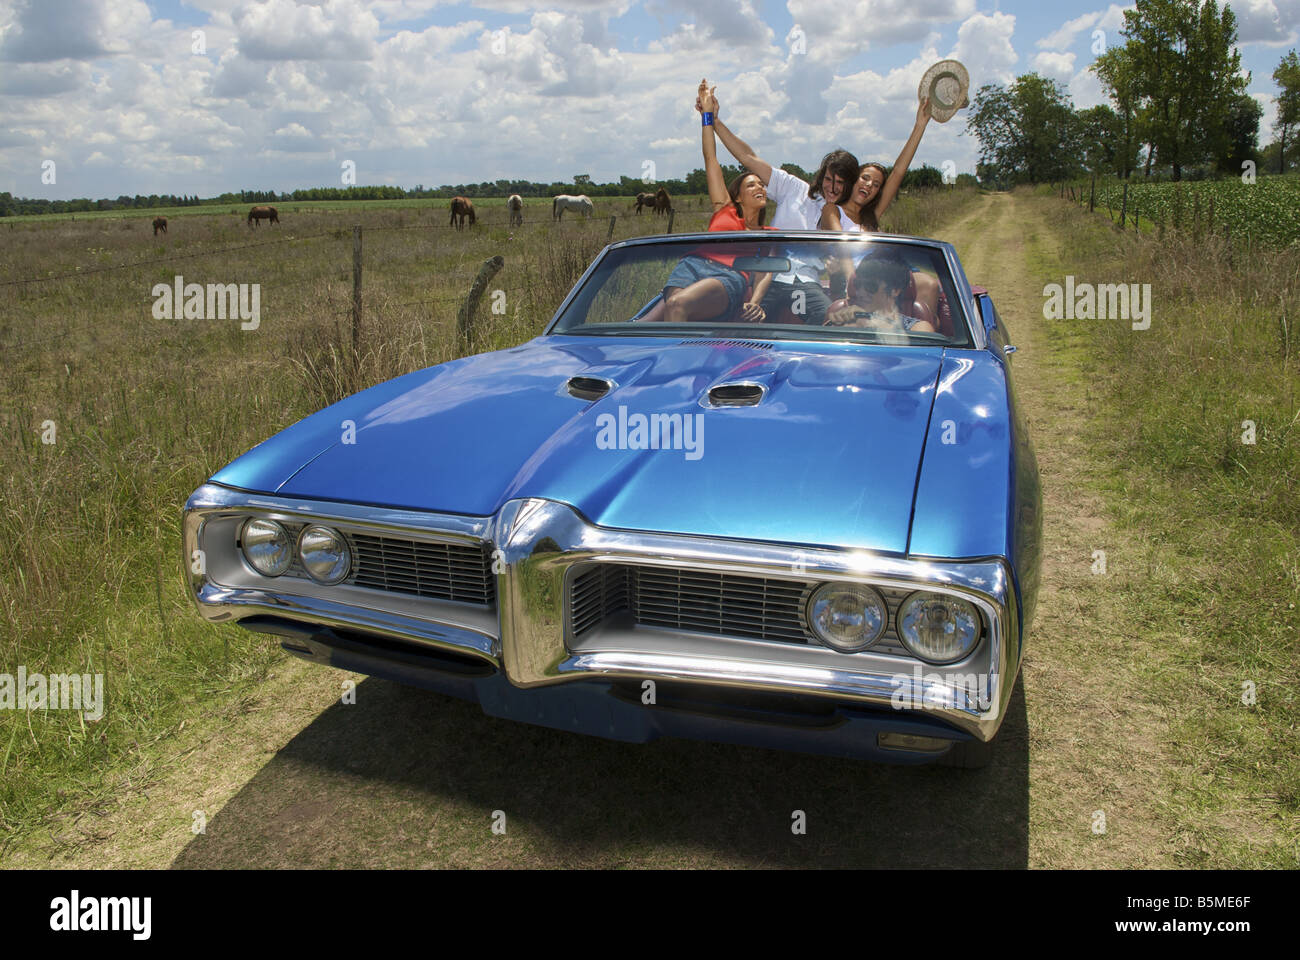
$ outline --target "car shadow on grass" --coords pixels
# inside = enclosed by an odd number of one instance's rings
[[[257,773],[176,857],[176,868],[289,867],[1027,867],[1028,855],[1028,738],[1023,694],[1018,684],[989,766],[981,770],[893,766],[666,738],[647,745],[624,744],[487,717],[475,705],[371,677],[357,686],[356,704],[336,704],[323,712]],[[806,833],[795,834],[796,811],[802,811]]]

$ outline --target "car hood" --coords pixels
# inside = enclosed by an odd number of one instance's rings
[[[318,412],[253,449],[212,478],[218,483],[286,496],[485,516],[515,497],[542,497],[568,503],[594,523],[611,527],[906,553],[919,465],[943,354],[941,348],[596,336],[546,336],[513,349],[470,357],[397,378]],[[741,381],[762,386],[763,398],[754,406],[714,407],[707,401],[711,387]],[[595,402],[572,396],[565,385],[571,376],[601,377],[615,385]]]

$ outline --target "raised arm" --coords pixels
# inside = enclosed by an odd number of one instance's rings
[[[752,148],[732,132],[717,116],[716,97],[714,95],[714,127],[724,146],[743,167],[759,176],[766,187],[770,183],[772,167],[756,155]],[[706,86],[706,81],[702,80],[696,104],[697,110],[703,110],[702,99],[706,92],[711,94],[716,88],[711,89]]]
[[[713,123],[705,122],[702,125],[702,145],[709,196],[715,213],[731,202],[721,167],[716,156],[716,145]],[[712,89],[704,88],[703,83],[698,101],[703,114],[715,114],[718,105]]]
[[[877,219],[885,212],[897,196],[903,179],[919,145],[921,138],[930,119],[929,98],[922,98],[918,107],[916,119],[912,133],[905,144],[881,190],[881,194],[875,209]]]

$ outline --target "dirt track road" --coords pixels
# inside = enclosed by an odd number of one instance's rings
[[[1090,583],[1091,550],[1120,544],[1081,482],[1090,465],[1078,428],[1089,414],[1086,386],[1070,370],[1069,351],[1050,343],[1041,328],[1043,282],[1064,271],[1056,260],[1060,243],[1031,202],[1003,195],[985,197],[945,234],[955,242],[972,280],[991,289],[1016,343],[1015,376],[1040,460],[1046,507],[1043,587],[1026,663],[992,765],[979,772],[889,767],[676,740],[635,747],[487,718],[475,706],[359,676],[355,706],[338,702],[345,674],[290,660],[240,702],[179,735],[172,763],[140,774],[106,813],[87,814],[10,852],[8,866],[232,867],[701,866],[1169,866],[1172,829],[1149,790],[1158,777],[1164,730],[1159,712],[1144,700],[1124,663],[1153,653],[1121,633],[1123,593]],[[805,810],[808,834],[792,835],[791,815]],[[1097,809],[1108,817],[1104,836],[1091,831]],[[493,834],[494,810],[505,813],[505,834]],[[1113,656],[1116,669],[1094,670],[1101,656]],[[195,811],[203,811],[205,832],[194,834]]]

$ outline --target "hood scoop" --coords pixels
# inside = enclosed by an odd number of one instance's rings
[[[752,382],[734,382],[713,386],[708,392],[708,401],[711,406],[720,407],[752,406],[758,404],[762,399],[766,389],[760,384]]]
[[[571,396],[586,401],[596,401],[605,396],[616,385],[611,381],[601,378],[586,376],[572,376],[566,383],[566,390]]]

